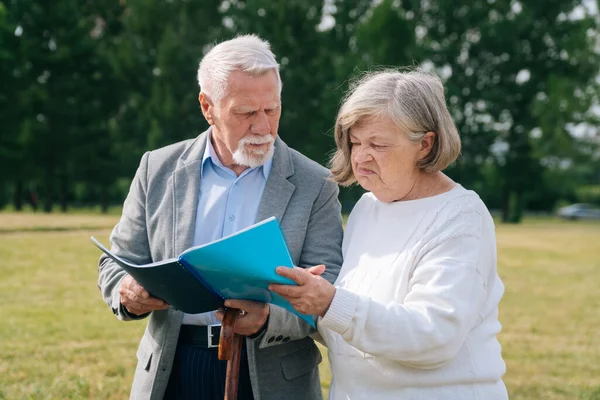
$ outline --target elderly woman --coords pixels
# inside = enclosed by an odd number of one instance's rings
[[[505,368],[497,335],[501,328],[498,318],[498,305],[504,290],[496,269],[496,245],[493,219],[478,195],[456,183],[442,172],[460,153],[460,139],[445,103],[443,84],[436,76],[420,72],[401,73],[388,71],[367,75],[351,89],[338,114],[335,129],[337,150],[331,162],[332,177],[342,185],[359,184],[368,191],[358,202],[349,217],[343,244],[344,263],[335,286],[318,276],[325,268],[319,265],[310,270],[278,268],[278,273],[296,281],[300,286],[272,285],[271,289],[288,299],[298,311],[319,316],[318,329],[327,347],[332,370],[331,399],[479,399],[492,400],[509,398],[502,378]]]

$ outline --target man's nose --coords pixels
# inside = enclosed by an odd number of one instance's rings
[[[271,133],[270,124],[266,113],[262,112],[258,112],[252,122],[250,129],[251,133],[255,134],[259,134],[263,135]]]

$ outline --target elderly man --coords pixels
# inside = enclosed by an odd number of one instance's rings
[[[176,256],[185,249],[221,238],[271,216],[279,218],[295,266],[308,267],[323,263],[327,267],[322,276],[331,282],[335,280],[341,265],[342,226],[337,186],[330,180],[326,169],[291,149],[278,136],[278,125],[281,113],[281,83],[278,65],[268,43],[250,34],[220,43],[205,55],[198,69],[199,100],[203,114],[210,125],[209,129],[196,138],[178,143],[144,154],[124,204],[122,217],[111,235],[112,250],[118,255],[135,263],[141,264]],[[182,313],[153,297],[111,260],[104,256],[99,260],[99,285],[104,299],[120,320],[150,319],[137,352],[138,362],[131,393],[135,399],[223,399],[226,363],[217,359],[217,348],[209,346],[208,336],[219,337],[212,326],[219,323],[223,315],[216,312],[193,315]],[[318,369],[321,356],[310,335],[314,330],[298,317],[274,305],[239,300],[225,303],[244,312],[236,324],[236,333],[244,336],[239,386],[239,399],[321,399]]]

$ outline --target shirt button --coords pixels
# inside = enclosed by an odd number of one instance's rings
[[[234,221],[235,220],[235,216],[233,214],[229,216],[230,221]]]

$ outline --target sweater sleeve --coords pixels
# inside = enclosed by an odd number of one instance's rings
[[[461,213],[450,220],[440,229],[435,229],[435,235],[423,245],[417,255],[413,273],[409,283],[409,291],[403,302],[379,303],[368,297],[358,295],[342,288],[338,288],[328,311],[319,322],[321,326],[340,334],[347,343],[359,350],[374,356],[397,361],[411,368],[428,369],[440,367],[457,355],[468,334],[478,321],[479,315],[487,296],[485,281],[482,276],[495,260],[492,254],[488,257],[487,247],[482,238],[482,218],[476,211]]]

